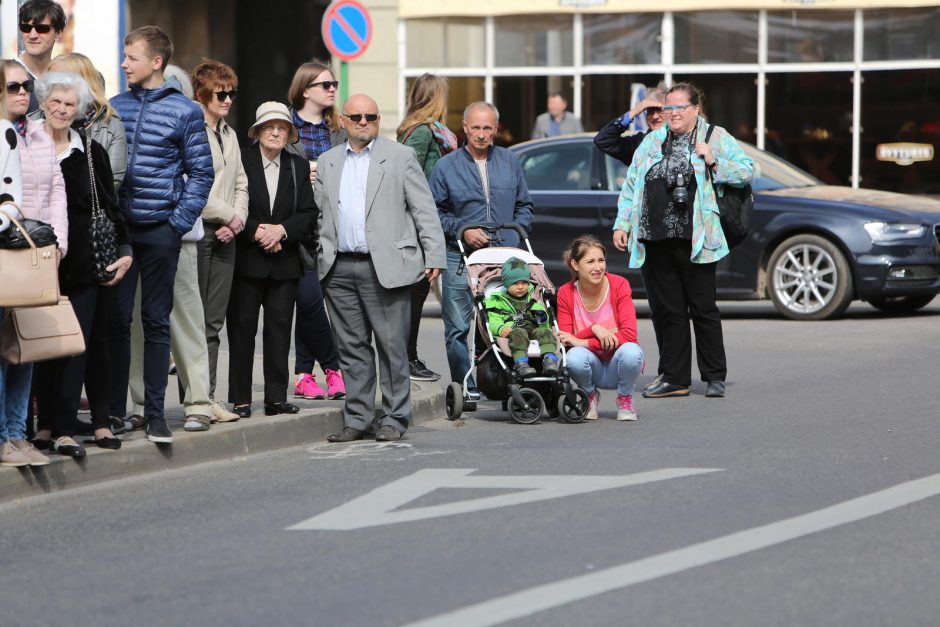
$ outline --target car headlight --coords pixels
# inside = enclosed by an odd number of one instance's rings
[[[902,223],[869,222],[864,225],[866,231],[874,242],[891,242],[899,240],[912,239],[918,239],[924,236],[928,227],[920,224]]]

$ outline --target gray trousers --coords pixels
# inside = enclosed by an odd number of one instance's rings
[[[235,242],[223,243],[216,238],[215,229],[219,226],[204,222],[205,230],[205,237],[199,244],[198,269],[199,289],[205,312],[205,332],[209,363],[209,394],[212,399],[215,395],[217,367],[221,331],[225,322],[234,274],[236,247]]]
[[[378,419],[379,426],[391,425],[403,434],[410,424],[412,413],[410,397],[411,388],[407,352],[411,304],[409,286],[389,290],[381,286],[371,260],[340,255],[322,284],[338,350],[340,364],[346,384],[344,420],[346,426],[360,430],[368,429],[375,420],[376,376],[376,353],[378,357],[382,396],[382,416]]]

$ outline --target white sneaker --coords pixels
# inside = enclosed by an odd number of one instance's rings
[[[589,408],[587,413],[585,416],[585,420],[597,420],[599,417],[597,408],[600,400],[600,391],[596,388],[593,393],[589,394]]]
[[[637,416],[634,401],[632,395],[624,395],[618,394],[617,400],[618,408],[617,421],[637,421]]]
[[[226,409],[218,400],[212,400],[212,411],[211,422],[233,422],[239,420],[239,415]]]

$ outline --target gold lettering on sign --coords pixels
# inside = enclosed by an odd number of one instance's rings
[[[931,161],[934,156],[934,149],[932,144],[900,142],[898,143],[889,143],[876,145],[876,158],[881,161],[890,161],[902,166],[907,166],[916,162]]]

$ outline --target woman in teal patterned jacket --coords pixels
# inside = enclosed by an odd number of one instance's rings
[[[646,290],[662,308],[662,336],[660,346],[662,377],[643,393],[648,398],[687,396],[691,382],[691,348],[690,319],[695,330],[697,360],[702,380],[707,383],[706,396],[721,397],[725,394],[726,361],[715,287],[716,263],[730,252],[722,230],[714,183],[741,187],[752,179],[753,162],[724,128],[715,126],[709,142],[704,141],[709,124],[701,115],[701,92],[689,83],[678,83],[667,92],[665,111],[667,124],[648,134],[635,153],[618,201],[618,215],[614,225],[613,243],[618,249],[629,251],[629,267],[641,269]]]

